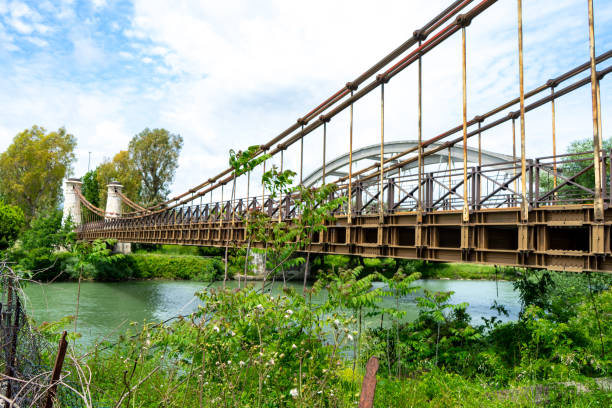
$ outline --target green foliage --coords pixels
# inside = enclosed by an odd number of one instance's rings
[[[110,350],[91,352],[84,362],[91,371],[92,396],[98,405],[112,406],[133,387],[125,402],[128,406],[141,407],[163,404],[190,407],[219,405],[226,407],[267,407],[290,406],[316,407],[337,406],[340,399],[339,374],[342,364],[340,351],[349,334],[337,317],[326,317],[316,310],[307,306],[303,298],[292,292],[276,297],[260,294],[250,288],[240,290],[213,290],[202,292],[198,295],[203,303],[198,312],[189,318],[180,320],[170,326],[145,324],[142,329],[126,338]],[[67,370],[75,379],[77,374],[73,361],[69,361]],[[123,378],[122,383],[117,383],[117,378]]]
[[[91,170],[84,175],[82,179],[82,184],[81,188],[83,196],[92,204],[97,207],[101,206],[100,205],[100,189],[97,176],[97,170]]]
[[[16,240],[25,224],[25,218],[23,212],[19,207],[6,204],[0,200],[0,250],[6,249],[13,245],[14,241]]]
[[[107,196],[107,185],[113,181],[119,182],[123,187],[122,192],[129,198],[137,203],[141,201],[140,193],[142,181],[141,175],[137,169],[135,164],[129,155],[128,151],[122,150],[114,156],[112,160],[106,159],[95,169],[97,183],[99,187],[99,197],[98,202],[105,207]]]
[[[260,148],[260,145],[254,145],[249,147],[246,151],[236,151],[232,149],[229,150],[230,155],[229,164],[234,170],[234,175],[237,177],[250,171],[271,157],[269,154],[264,154],[258,157],[255,157]]]
[[[187,279],[201,281],[213,281],[218,279],[223,276],[224,269],[222,260],[217,257],[204,257],[188,255],[139,254],[125,255],[126,262],[133,271],[133,278],[150,279]]]
[[[141,201],[148,206],[165,200],[169,191],[169,185],[173,181],[183,143],[183,139],[180,135],[171,133],[164,129],[152,129],[147,128],[133,137],[129,144],[129,158],[139,173],[142,183],[140,191]]]
[[[73,227],[71,223],[67,221],[63,224],[62,219],[63,213],[59,210],[53,210],[41,214],[34,219],[30,224],[30,228],[24,232],[21,238],[21,248],[26,251],[38,249],[44,249],[50,251],[54,251],[71,244],[74,240],[75,236],[73,232]]]
[[[63,267],[66,272],[66,278],[78,279],[82,267],[82,278],[103,281],[117,281],[129,279],[170,279],[204,281],[211,281],[218,280],[223,274],[223,262],[218,258],[205,258],[197,256],[183,255],[149,254],[143,253],[122,255],[106,253],[104,248],[99,248],[103,251],[98,253],[103,256],[95,256],[79,265],[79,259],[73,256],[63,260]]]
[[[569,157],[557,166],[558,177],[557,184],[561,184],[565,182],[564,178],[569,178],[576,177],[572,182],[589,189],[594,189],[594,172],[593,168],[586,170],[588,167],[593,165],[593,138],[573,141],[565,151],[569,154],[576,154]],[[572,183],[564,186],[558,191],[557,196],[560,200],[567,199],[583,198],[592,200],[592,195]],[[554,183],[554,174],[540,172],[540,187],[545,191],[552,190]],[[602,139],[603,152],[610,152],[612,145],[612,139]],[[603,181],[609,188],[609,180],[604,179]]]
[[[265,172],[262,176],[262,183],[267,191],[268,191],[271,198],[276,198],[281,194],[285,196],[296,190],[295,188],[290,186],[293,184],[293,178],[297,174],[291,170],[280,171],[274,164],[271,169]]]
[[[65,269],[63,263],[68,256],[56,253],[57,251],[70,249],[76,240],[72,224],[69,219],[62,223],[62,212],[58,210],[52,210],[40,214],[30,222],[30,227],[20,237],[20,244],[11,251],[11,259],[19,264],[15,267],[32,279],[47,280],[62,274]]]
[[[75,160],[74,151],[76,140],[73,135],[67,133],[65,129],[61,128],[54,132],[48,132],[43,128],[35,125],[31,129],[27,129],[16,135],[11,144],[4,153],[0,154],[0,194],[10,204],[19,206],[23,211],[28,221],[35,217],[40,211],[55,209],[60,200],[62,181],[72,170],[72,164]]]

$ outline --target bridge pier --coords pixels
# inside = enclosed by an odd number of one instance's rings
[[[63,215],[62,222],[64,223],[69,217],[76,227],[81,224],[81,204],[77,193],[80,192],[82,183],[80,179],[74,178],[70,178],[64,181],[64,191],[63,189],[64,200]]]
[[[110,219],[119,217],[122,212],[122,199],[120,194],[123,187],[119,182],[113,181],[107,185],[107,198],[105,212],[106,214],[105,219]],[[131,243],[121,242],[117,242],[114,248],[114,252],[118,253],[127,254],[131,253]]]

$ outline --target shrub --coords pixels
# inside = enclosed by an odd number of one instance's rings
[[[14,243],[25,223],[25,217],[23,212],[19,207],[6,204],[0,200],[0,250],[8,248]]]
[[[209,258],[187,255],[138,254],[126,255],[124,262],[132,269],[134,278],[151,279],[159,278],[172,279],[188,279],[200,281],[213,281],[223,276],[224,272],[223,262],[218,258]]]

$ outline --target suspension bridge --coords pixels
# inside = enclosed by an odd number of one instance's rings
[[[612,70],[612,49],[598,56],[595,49],[593,3],[588,0],[588,29],[590,60],[529,90],[524,88],[522,1],[518,0],[516,45],[519,82],[516,97],[470,119],[467,115],[466,33],[472,21],[487,11],[498,0],[456,1],[419,29],[405,42],[272,139],[260,145],[256,155],[267,154],[279,161],[282,170],[289,147],[294,147],[299,156],[298,182],[309,188],[330,183],[337,185],[334,197],[346,197],[345,202],[334,211],[334,218],[304,251],[316,253],[400,258],[452,262],[465,262],[572,271],[612,271],[611,233],[612,219],[612,172],[610,168],[612,152],[602,149],[600,81]],[[300,215],[293,196],[271,196],[268,191],[251,189],[251,172],[236,177],[231,167],[182,194],[148,208],[141,207],[122,193],[120,184],[110,184],[106,209],[97,208],[87,201],[80,190],[80,180],[70,179],[65,184],[65,212],[78,221],[77,232],[80,239],[89,240],[112,238],[121,242],[225,247],[246,245],[246,222],[251,211],[262,211],[280,221],[289,222]],[[462,102],[462,121],[455,127],[428,139],[422,137],[422,60],[431,51],[455,34],[461,36]],[[590,89],[592,112],[592,152],[572,154],[556,154],[555,101],[582,88]],[[417,140],[385,141],[385,89],[393,85],[392,79],[414,64],[416,69],[418,88],[418,120],[415,124]],[[377,93],[380,99],[380,130],[367,147],[353,148],[354,105],[367,95]],[[543,142],[552,144],[552,155],[544,157],[526,157],[525,114],[537,109],[549,109],[553,133]],[[344,112],[349,118],[346,134],[347,153],[330,159],[326,154],[328,124]],[[494,130],[511,124],[512,153],[504,154],[482,150],[480,141]],[[315,131],[322,133],[322,156],[319,168],[304,174],[304,138]],[[239,197],[227,194],[237,177],[246,182],[246,193]],[[579,169],[571,175],[561,170],[569,167]],[[477,139],[477,147],[467,145],[470,139]]]

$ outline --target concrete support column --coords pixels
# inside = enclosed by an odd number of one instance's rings
[[[122,199],[119,193],[121,193],[123,187],[119,182],[113,181],[107,185],[107,198],[105,211],[106,213],[105,219],[109,220],[110,219],[119,217],[122,212]],[[117,242],[117,243],[114,249],[114,252],[125,254],[131,253],[131,243]]]
[[[76,191],[80,192],[82,183],[80,179],[71,178],[64,181],[64,186],[63,193],[64,197],[63,218],[64,223],[69,217],[74,224],[76,226],[81,225],[81,204]]]
[[[250,253],[252,269],[255,274],[259,276],[265,276],[266,272],[266,267],[264,261],[264,255],[265,254],[252,252]]]

